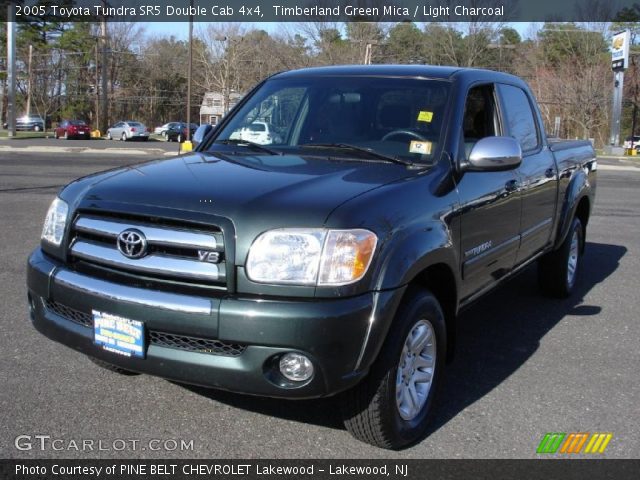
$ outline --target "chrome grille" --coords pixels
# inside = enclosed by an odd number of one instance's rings
[[[171,225],[158,225],[136,220],[128,220],[90,215],[79,215],[74,223],[72,239],[69,252],[72,259],[81,260],[87,263],[153,278],[225,287],[227,277],[223,234],[216,229],[209,230]],[[139,258],[128,258],[118,248],[118,235],[129,228],[143,234],[146,241],[146,254]],[[202,261],[201,258],[213,259],[214,261]]]

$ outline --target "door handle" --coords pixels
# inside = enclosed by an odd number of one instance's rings
[[[517,191],[519,187],[519,183],[517,180],[513,179],[506,182],[505,187],[506,192],[512,192]]]
[[[546,178],[553,178],[555,175],[555,170],[552,168],[550,168],[546,170],[545,173]]]

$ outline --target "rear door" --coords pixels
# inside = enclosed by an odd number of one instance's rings
[[[465,172],[459,181],[458,190],[462,208],[461,221],[461,248],[463,288],[462,299],[467,299],[491,285],[513,268],[519,243],[520,216],[521,210],[518,173],[516,169],[502,172]],[[459,154],[467,158],[476,142],[482,138],[502,135],[502,123],[499,113],[494,84],[483,84],[472,88],[468,91],[463,118],[462,134],[464,142],[464,151]]]
[[[111,134],[113,138],[117,138],[119,139],[122,133],[123,128],[123,122],[117,122],[111,129]]]
[[[512,85],[498,84],[498,89],[504,120],[506,133],[519,141],[523,152],[523,160],[519,169],[521,181],[520,186],[522,194],[522,209],[520,233],[521,241],[516,264],[523,263],[546,247],[550,242],[556,209],[557,193],[557,170],[552,152],[542,142],[543,132],[540,131],[531,99],[523,89]]]

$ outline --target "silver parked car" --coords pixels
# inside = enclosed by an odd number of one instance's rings
[[[146,126],[140,122],[130,121],[122,121],[118,122],[107,130],[107,138],[111,140],[115,139],[125,141],[133,139],[139,139],[144,141],[148,140],[150,133]]]

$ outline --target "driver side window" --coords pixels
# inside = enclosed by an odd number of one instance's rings
[[[471,151],[476,142],[483,138],[496,135],[498,124],[493,85],[481,85],[470,89],[466,99],[465,108],[463,119],[463,133],[465,152],[465,159],[468,159]]]

